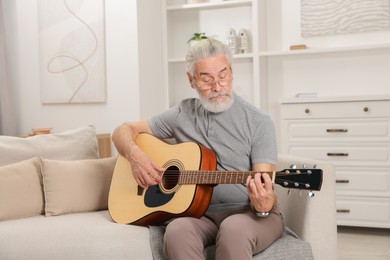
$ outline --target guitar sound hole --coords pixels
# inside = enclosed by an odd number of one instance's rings
[[[164,190],[168,191],[173,189],[177,186],[180,174],[180,171],[178,167],[176,166],[171,166],[167,168],[162,177],[162,185],[164,189]]]

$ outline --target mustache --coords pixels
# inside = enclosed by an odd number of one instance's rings
[[[225,91],[223,90],[219,92],[214,93],[216,92],[210,93],[210,95],[208,95],[208,98],[209,100],[216,97],[223,96],[228,96],[228,97],[232,96]]]

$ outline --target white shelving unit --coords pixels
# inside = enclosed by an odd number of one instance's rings
[[[211,0],[207,2],[195,4],[185,4],[185,0],[163,0],[162,7],[164,98],[166,108],[173,106],[185,98],[196,96],[196,92],[190,87],[185,72],[184,57],[188,47],[187,41],[196,31],[225,41],[230,28],[234,28],[237,32],[243,28],[251,32],[250,53],[235,55],[233,67],[235,92],[270,114],[275,123],[280,152],[291,152],[282,141],[288,135],[283,128],[281,113],[281,103],[286,100],[293,99],[297,93],[313,92],[318,93],[318,97],[311,99],[315,102],[338,100],[349,103],[348,97],[366,100],[373,96],[390,96],[390,78],[388,77],[390,69],[390,31],[306,38],[300,36],[300,0]],[[306,44],[308,49],[289,51],[289,45]],[[303,98],[295,99],[295,103],[303,103],[311,101]],[[367,226],[377,226],[374,221],[363,224]]]
[[[294,96],[292,92],[304,92],[308,88],[322,88],[326,84],[336,86],[335,82],[327,79],[318,81],[322,69],[331,70],[333,58],[336,66],[344,63],[347,68],[347,73],[340,75],[336,73],[341,69],[335,69],[335,76],[341,76],[341,82],[346,81],[346,90],[356,83],[350,80],[354,78],[352,70],[357,72],[357,78],[362,77],[362,71],[366,70],[370,73],[370,68],[378,62],[383,67],[387,67],[390,63],[380,58],[371,58],[381,52],[390,57],[390,42],[381,40],[377,43],[366,44],[365,40],[350,46],[336,47],[312,47],[309,40],[308,49],[291,51],[287,49],[289,45],[301,43],[285,39],[282,21],[286,15],[285,0],[247,0],[211,1],[202,3],[186,4],[184,0],[164,0],[162,4],[162,14],[164,85],[164,101],[166,108],[173,106],[184,98],[196,96],[196,92],[190,88],[185,74],[184,57],[188,48],[187,40],[196,32],[204,32],[208,36],[215,37],[224,41],[230,28],[234,28],[237,32],[243,28],[251,32],[250,53],[235,55],[233,67],[235,76],[234,85],[236,92],[255,105],[270,113],[275,119],[279,119],[279,111],[275,106],[279,105],[280,98],[290,98]],[[378,77],[375,72],[367,74],[367,78],[373,78],[373,83]],[[355,61],[360,55],[361,59],[367,58],[367,62]],[[358,84],[365,81],[356,79]],[[348,68],[352,69],[348,72]]]
[[[163,55],[164,65],[165,106],[170,107],[180,102],[184,98],[193,97],[198,94],[190,87],[185,72],[184,57],[188,49],[188,39],[196,32],[204,32],[207,36],[216,38],[222,41],[226,40],[230,28],[235,29],[237,33],[242,29],[248,30],[251,36],[250,43],[250,52],[243,54],[235,54],[233,67],[235,80],[234,81],[234,87],[237,92],[249,101],[260,106],[259,54],[259,36],[262,32],[259,29],[259,3],[266,1],[248,0],[212,1],[208,2],[191,4],[186,4],[184,0],[164,0],[162,13],[163,21],[163,50],[165,50]]]
[[[224,41],[230,27],[238,31],[242,28],[248,29],[251,34],[251,48],[249,53],[235,55],[233,67],[235,79],[233,84],[236,92],[271,115],[278,126],[280,119],[280,100],[293,97],[300,92],[317,92],[322,96],[347,95],[369,95],[371,91],[382,94],[390,94],[386,86],[390,85],[390,81],[385,72],[390,68],[390,44],[388,32],[358,36],[354,35],[330,36],[334,38],[323,37],[324,41],[301,37],[299,26],[299,0],[238,0],[220,1],[212,0],[202,3],[186,4],[184,0],[164,0],[162,5],[163,56],[164,78],[164,101],[166,108],[173,106],[184,98],[196,96],[196,92],[190,88],[185,74],[184,57],[188,48],[187,41],[194,32],[203,32]],[[308,49],[290,51],[289,46],[296,44],[308,44]]]

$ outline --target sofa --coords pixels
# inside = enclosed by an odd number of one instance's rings
[[[6,136],[0,136],[0,260],[23,259],[131,259],[164,259],[162,252],[163,227],[143,227],[131,225],[117,224],[110,217],[107,203],[111,179],[116,159],[115,157],[99,158],[99,149],[94,126],[87,126],[62,132],[25,138]],[[275,185],[280,208],[283,214],[287,227],[284,235],[270,247],[253,258],[256,259],[337,259],[337,238],[335,212],[335,183],[333,166],[327,163],[280,154],[278,169],[285,169],[296,163],[298,168],[303,166],[310,167],[315,164],[323,170],[323,178],[322,189],[312,197],[308,197],[305,192],[294,191],[290,194],[282,187]],[[214,249],[211,245],[204,252],[207,259],[213,259]]]

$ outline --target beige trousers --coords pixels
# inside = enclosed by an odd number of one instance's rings
[[[216,260],[237,260],[252,259],[253,255],[262,251],[283,235],[284,225],[282,217],[278,209],[276,210],[266,218],[258,218],[249,207],[238,211],[220,212],[199,218],[185,217],[175,219],[168,224],[164,237],[164,254],[171,260],[204,259],[203,253],[203,249],[208,246],[214,244],[216,245]]]

